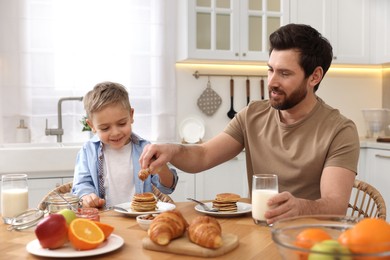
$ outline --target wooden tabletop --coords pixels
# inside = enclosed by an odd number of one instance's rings
[[[238,217],[222,218],[217,218],[222,227],[222,233],[231,233],[237,235],[239,239],[239,246],[235,249],[227,254],[214,259],[281,259],[271,236],[271,228],[262,226],[255,225],[251,217],[251,213],[246,214]],[[130,217],[114,211],[107,211],[100,214],[101,220],[99,221],[115,226],[114,234],[121,236],[125,241],[122,247],[114,251],[101,255],[83,259],[154,259],[164,260],[179,259],[204,259],[206,258],[178,255],[148,250],[144,249],[142,245],[142,239],[147,236],[147,232],[141,229],[138,225],[134,217]],[[27,252],[26,245],[31,241],[35,239],[34,228],[21,231],[7,231],[8,225],[1,223],[0,226],[0,259],[43,259],[45,258],[35,256]],[[195,204],[191,202],[180,202],[176,204],[176,208],[181,211],[183,215],[189,223],[197,216],[203,214],[198,212],[194,209]]]

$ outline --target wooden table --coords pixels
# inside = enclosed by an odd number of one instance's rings
[[[215,259],[281,259],[276,246],[272,240],[270,227],[258,226],[254,224],[250,213],[239,217],[227,218],[217,218],[221,225],[224,233],[231,233],[236,234],[239,238],[239,246],[231,252]],[[199,257],[193,257],[159,252],[143,249],[142,244],[142,240],[148,234],[138,226],[134,217],[128,217],[114,211],[101,212],[101,222],[109,224],[115,227],[114,233],[122,237],[125,241],[124,245],[118,250],[101,255],[83,259],[157,259],[162,260],[167,259],[206,259]],[[34,228],[21,231],[7,231],[8,226],[2,223],[0,226],[0,259],[44,259],[30,254],[26,250],[26,245],[31,241],[35,239]],[[202,214],[194,210],[194,203],[190,202],[180,202],[176,204],[177,209],[181,211],[186,220],[190,222],[197,216]]]

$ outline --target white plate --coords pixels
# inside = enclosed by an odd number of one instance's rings
[[[204,124],[201,119],[199,119],[194,117],[190,117],[185,119],[181,122],[179,129],[179,132],[181,139],[188,143],[196,143],[200,141],[204,136],[205,132],[205,128]]]
[[[57,249],[46,249],[42,248],[37,238],[27,244],[26,248],[28,252],[34,255],[46,257],[59,258],[68,258],[85,257],[98,255],[110,252],[115,250],[121,247],[124,243],[123,238],[115,234],[111,234],[108,238],[102,245],[95,249],[89,250],[78,251],[73,248],[70,243],[65,244],[64,247]]]
[[[237,202],[237,211],[235,212],[229,211],[231,212],[222,212],[224,211],[217,212],[213,212],[205,211],[200,205],[196,205],[195,208],[196,211],[209,215],[217,217],[233,217],[243,215],[247,213],[251,212],[252,208],[251,204],[241,202]],[[212,202],[207,202],[209,203],[204,203],[210,208],[212,208]]]
[[[151,214],[160,213],[166,211],[175,209],[177,207],[173,204],[159,201],[157,203],[157,210],[155,211],[142,212],[134,211],[131,208],[131,202],[124,203],[116,205],[117,206],[125,209],[129,211],[127,212],[125,212],[120,210],[114,209],[114,211],[127,215],[132,216],[136,216],[146,214]]]

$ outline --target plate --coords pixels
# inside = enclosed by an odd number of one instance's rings
[[[134,211],[131,208],[131,202],[124,203],[116,205],[117,206],[125,209],[129,211],[127,212],[125,212],[120,210],[114,209],[114,211],[127,215],[132,216],[136,216],[146,214],[151,214],[160,213],[166,211],[175,209],[177,207],[173,204],[159,201],[157,203],[157,210],[155,211],[142,212]]]
[[[185,119],[181,122],[179,129],[179,132],[181,139],[188,143],[196,143],[200,141],[204,136],[205,132],[205,128],[204,124],[201,119],[199,119],[194,117],[190,117]]]
[[[195,208],[196,211],[209,215],[217,217],[234,217],[238,216],[243,215],[252,211],[252,207],[251,204],[241,202],[237,202],[237,211],[235,212],[229,211],[231,212],[222,212],[224,211],[218,212],[213,212],[205,211],[200,205],[196,205]],[[204,203],[210,208],[212,208],[212,202],[207,202],[209,203]]]
[[[89,250],[80,251],[76,250],[72,247],[70,243],[65,244],[64,247],[55,250],[47,249],[42,248],[37,238],[36,239],[28,243],[26,247],[27,251],[32,254],[38,256],[57,258],[72,258],[93,256],[102,254],[110,252],[115,250],[121,247],[124,243],[123,238],[115,234],[111,234],[108,238],[102,245],[95,249]]]

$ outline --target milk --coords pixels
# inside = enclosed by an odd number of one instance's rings
[[[270,209],[268,208],[267,202],[270,198],[278,193],[278,191],[277,190],[263,189],[255,189],[257,190],[252,190],[252,215],[253,219],[258,220],[264,221],[266,220],[264,216],[265,212]]]
[[[10,189],[2,190],[1,195],[1,214],[3,218],[11,218],[27,210],[28,208],[28,190],[26,189],[22,189],[17,188],[13,189]]]

